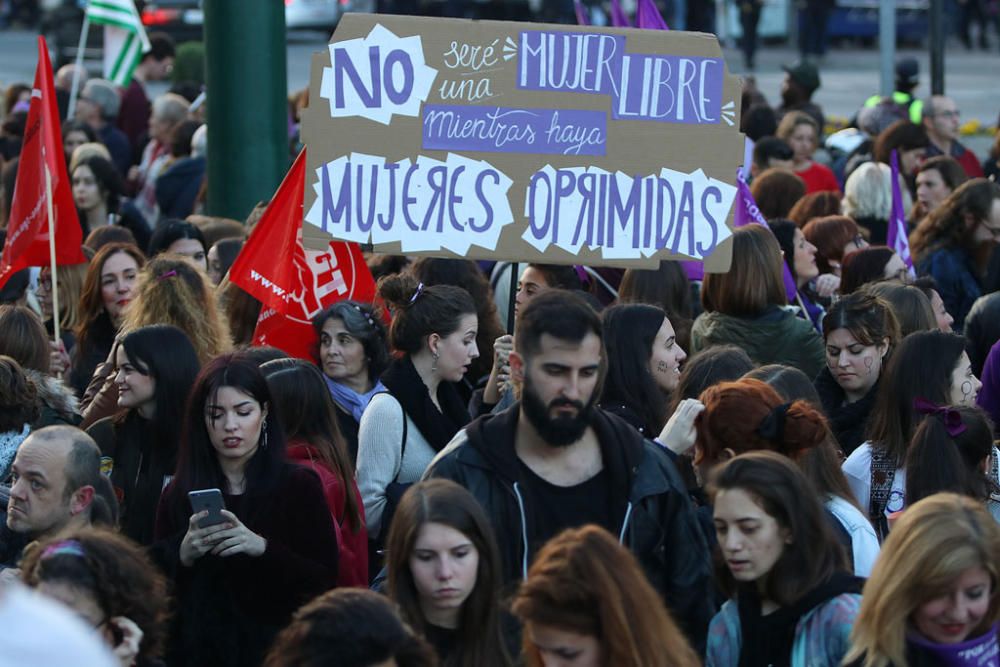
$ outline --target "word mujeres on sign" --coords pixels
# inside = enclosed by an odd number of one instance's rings
[[[321,167],[316,188],[318,197],[305,220],[340,238],[374,244],[399,242],[404,252],[439,248],[463,255],[473,246],[493,248],[503,227],[514,222],[506,195],[512,180],[488,162],[470,160],[451,153],[445,162],[419,155],[416,161],[387,162],[384,158],[356,153]],[[702,259],[730,234],[724,222],[736,188],[701,173],[686,174],[666,169],[651,175],[628,175],[595,168],[561,168],[545,167],[532,175],[524,203],[528,226],[521,238],[542,252],[552,245],[575,254],[583,247],[600,250],[605,258],[644,259],[668,247],[673,252]]]

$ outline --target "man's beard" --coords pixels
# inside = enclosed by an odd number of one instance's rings
[[[596,390],[587,403],[559,398],[546,405],[537,394],[529,377],[525,377],[521,400],[524,415],[546,443],[554,447],[565,447],[571,445],[580,439],[590,424],[597,395]],[[577,409],[577,414],[552,417],[548,414],[554,407],[571,406]]]

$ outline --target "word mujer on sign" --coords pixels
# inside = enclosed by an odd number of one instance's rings
[[[725,66],[722,58],[656,54],[625,53],[625,36],[589,33],[534,31],[521,31],[517,84],[520,89],[612,96],[612,117],[617,120],[638,120],[698,124],[718,124],[721,120],[722,94]]]

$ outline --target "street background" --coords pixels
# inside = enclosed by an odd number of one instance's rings
[[[988,51],[967,51],[955,40],[951,40],[945,59],[945,92],[957,102],[963,124],[976,120],[982,127],[996,127],[1000,109],[1000,53],[995,48]],[[831,121],[845,120],[853,116],[865,99],[879,90],[879,54],[877,50],[854,47],[840,49],[835,47],[828,54],[820,69],[822,85],[813,97]],[[36,56],[36,32],[8,30],[0,33],[0,87],[19,81],[29,83],[33,80]],[[311,53],[322,50],[329,39],[329,33],[317,31],[289,31],[287,39],[287,71],[289,92],[308,86]],[[780,87],[784,74],[780,65],[795,61],[799,55],[794,47],[783,45],[764,45],[757,57],[756,79],[759,87],[772,105],[780,104]],[[925,50],[899,48],[896,57],[913,56],[920,62],[921,83],[915,94],[921,97],[930,93],[929,53]],[[984,133],[962,138],[964,143],[983,159],[993,139]],[[742,57],[736,48],[723,48],[727,63],[733,73],[744,75]],[[169,82],[150,83],[150,98],[168,90]],[[92,75],[99,75],[100,64],[89,63]]]

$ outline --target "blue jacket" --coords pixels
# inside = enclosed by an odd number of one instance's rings
[[[839,667],[850,646],[849,636],[860,607],[861,595],[845,592],[814,608],[800,618],[796,626],[790,667]],[[740,621],[736,601],[730,600],[725,603],[720,611],[712,620],[709,630],[705,667],[738,667],[742,642]]]
[[[937,290],[947,309],[954,319],[953,328],[957,331],[963,331],[964,321],[973,304],[981,295],[982,289],[973,267],[971,259],[962,249],[954,247],[940,247],[930,252],[921,259],[915,267],[919,275],[931,275],[937,283]]]

